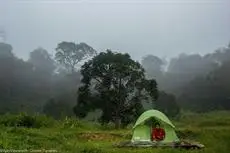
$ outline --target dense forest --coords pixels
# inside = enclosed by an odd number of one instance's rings
[[[164,60],[154,55],[143,55],[141,62],[134,61],[129,54],[124,54],[108,50],[104,52],[97,51],[85,43],[61,42],[56,45],[56,51],[54,55],[50,55],[46,49],[42,48],[38,48],[30,52],[28,60],[23,60],[15,56],[13,46],[5,43],[0,43],[0,114],[22,112],[33,113],[44,113],[55,118],[60,118],[64,116],[75,116],[85,118],[90,111],[101,110],[101,115],[99,119],[102,123],[115,122],[118,126],[120,122],[126,125],[133,121],[144,109],[157,108],[172,117],[178,116],[181,111],[187,110],[197,112],[205,112],[215,110],[230,110],[230,83],[228,79],[230,76],[230,45],[222,47],[211,53],[202,56],[198,54],[181,54],[175,58],[172,58],[168,63]]]
[[[230,103],[229,99],[230,89],[229,83],[230,83],[228,79],[230,74],[229,70],[230,62],[230,43],[228,46],[219,48],[215,51],[206,55],[202,56],[198,54],[186,55],[188,54],[182,54],[175,58],[171,59],[168,64],[164,61],[156,56],[152,55],[145,56],[142,61],[142,64],[146,71],[148,77],[156,79],[160,89],[161,89],[175,95],[177,100],[178,105],[185,110],[189,110],[197,112],[204,112],[214,110],[218,110],[229,109]]]

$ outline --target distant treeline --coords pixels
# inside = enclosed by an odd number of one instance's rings
[[[203,56],[198,54],[194,54],[188,55],[184,53],[180,55],[176,58],[171,59],[166,69],[167,63],[163,60],[155,56],[151,55],[145,56],[142,61],[142,65],[143,65],[147,73],[148,77],[155,78],[158,83],[160,89],[164,90],[175,95],[178,103],[181,108],[198,112],[202,112],[216,110],[229,110],[230,108],[230,47],[230,43],[228,46],[219,48],[215,52],[207,54]]]
[[[25,111],[29,113],[39,112],[58,118],[62,116],[70,116],[74,115],[85,117],[87,113],[96,109],[102,109],[102,113],[101,120],[118,122],[113,119],[115,115],[124,122],[129,119],[106,112],[111,105],[113,114],[113,108],[127,107],[131,110],[121,109],[125,114],[136,113],[136,117],[140,112],[134,110],[138,108],[148,109],[153,107],[159,109],[168,115],[173,117],[179,114],[181,109],[202,112],[220,109],[230,109],[230,45],[216,50],[215,52],[202,56],[198,54],[189,55],[185,54],[181,54],[176,58],[171,59],[168,64],[162,59],[153,55],[144,56],[140,64],[132,60],[128,54],[122,54],[109,51],[99,54],[91,47],[84,43],[62,42],[57,45],[55,55],[51,55],[43,48],[38,48],[31,52],[28,61],[20,59],[14,55],[13,48],[10,44],[0,43],[0,113],[15,112],[20,112]],[[149,93],[149,98],[138,99],[142,93]],[[105,107],[101,98],[106,98],[110,97],[105,104],[110,106]],[[83,100],[88,98],[91,101],[96,100],[93,105]],[[80,68],[78,68],[80,63],[86,63]],[[119,95],[112,99],[110,95]],[[147,77],[141,74],[142,70]],[[108,89],[109,93],[105,91],[105,87]],[[98,70],[103,70],[101,75]],[[86,93],[90,91],[91,96]],[[138,100],[142,105],[140,108]],[[97,95],[95,99],[91,97]],[[115,98],[119,96],[119,100]],[[146,102],[151,100],[151,103]]]

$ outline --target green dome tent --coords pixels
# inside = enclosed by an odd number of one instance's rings
[[[161,141],[163,143],[178,142],[179,140],[175,132],[175,127],[171,122],[166,115],[161,112],[157,110],[148,110],[146,111],[140,115],[135,124],[133,127],[133,131],[132,142],[144,141],[151,142],[151,126],[154,121],[155,121],[159,122],[162,128],[164,128],[165,132],[165,139]]]

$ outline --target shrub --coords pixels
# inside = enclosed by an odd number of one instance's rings
[[[46,127],[50,127],[54,125],[56,121],[51,117],[49,117],[45,115],[36,115],[34,116],[35,120],[34,126],[35,128]]]
[[[10,114],[6,114],[1,117],[0,118],[0,124],[6,126],[20,127],[35,128],[46,127],[51,126],[54,122],[54,120],[50,118],[43,115],[29,115],[25,113],[21,113],[17,115]]]
[[[29,115],[22,113],[24,114],[20,114],[18,120],[16,120],[16,124],[17,126],[28,127],[26,128],[33,127],[34,126],[36,121],[34,116],[29,116]]]
[[[66,117],[65,119],[61,121],[64,128],[82,128],[83,126],[83,124],[80,120],[73,118]]]
[[[17,116],[9,114],[4,114],[6,115],[2,115],[0,118],[0,124],[6,126],[16,126],[17,124],[17,120],[18,120]]]

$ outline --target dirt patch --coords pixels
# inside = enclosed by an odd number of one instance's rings
[[[95,141],[105,141],[103,140],[109,141],[113,141],[120,140],[125,137],[121,136],[123,135],[120,135],[112,133],[79,133],[78,136],[80,140]]]
[[[197,132],[189,130],[177,130],[176,132],[178,137],[181,139],[194,139],[198,137],[199,135]]]

